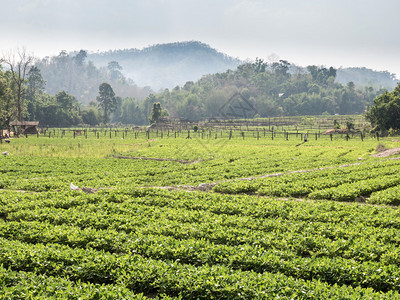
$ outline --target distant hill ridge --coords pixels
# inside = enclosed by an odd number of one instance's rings
[[[178,85],[181,86],[188,81],[195,81],[199,79],[204,75],[223,72],[229,69],[235,70],[238,65],[244,63],[239,59],[231,57],[212,48],[208,45],[197,41],[189,41],[152,45],[141,50],[133,48],[131,49],[118,50],[96,53],[89,53],[87,59],[92,61],[97,67],[106,66],[111,61],[117,61],[122,68],[122,73],[133,80],[139,86],[149,86],[156,91],[166,88],[172,88]]]
[[[370,86],[377,90],[382,89],[386,89],[390,90],[396,87],[399,82],[394,75],[387,71],[377,71],[365,68],[366,67],[350,67],[348,68],[339,68],[337,72],[336,81],[342,84],[346,84],[351,81],[359,86]]]
[[[92,61],[98,67],[105,67],[110,61],[117,61],[122,67],[122,73],[127,77],[132,79],[137,86],[146,87],[150,87],[156,92],[162,89],[167,88],[171,89],[178,85],[182,86],[188,81],[196,81],[205,75],[224,72],[229,69],[234,70],[240,65],[245,62],[220,52],[206,44],[199,41],[187,41],[153,45],[139,50],[135,48],[119,50],[112,50],[104,52],[88,53],[88,60]],[[350,68],[339,68],[337,71],[336,81],[342,84],[346,84],[351,81],[360,86],[372,86],[376,89],[384,88],[389,90],[394,88],[399,81],[395,76],[387,71],[377,71],[361,67],[354,67]]]

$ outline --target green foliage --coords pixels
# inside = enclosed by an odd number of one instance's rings
[[[98,109],[96,107],[92,106],[89,106],[82,110],[81,109],[81,114],[82,122],[85,124],[92,125],[90,126],[95,126],[101,123],[101,119],[102,119]]]
[[[34,272],[14,271],[8,270],[0,265],[0,288],[2,299],[88,299],[129,299],[142,300],[149,299],[141,294],[136,294],[126,288],[115,286],[95,284],[80,282],[75,282],[66,278],[42,275],[35,274]]]
[[[400,83],[392,92],[386,92],[374,99],[374,104],[370,107],[368,109],[365,115],[366,119],[371,122],[371,124],[375,125],[377,130],[383,130],[383,131],[391,129],[398,130],[400,129]]]
[[[377,71],[365,68],[366,67],[353,67],[351,68],[338,68],[336,78],[338,82],[344,85],[351,81],[355,83],[357,86],[364,87],[370,87],[376,90],[384,89],[391,90],[395,88],[398,83],[398,81],[394,75],[387,71]]]
[[[86,51],[82,50],[75,53],[68,53],[62,50],[59,55],[45,58],[35,61],[35,67],[39,69],[46,84],[45,92],[54,95],[63,90],[67,91],[79,100],[83,105],[87,105],[96,98],[98,91],[97,87],[104,82],[108,82],[112,85],[115,92],[122,97],[135,97],[139,99],[144,99],[149,93],[149,88],[140,88],[123,76],[119,69],[114,67],[114,64],[111,65],[111,69],[104,67],[96,67],[93,62],[86,59],[90,59],[90,54],[88,55]],[[108,61],[101,65],[107,66]]]
[[[329,78],[335,78],[337,70],[332,67],[328,69],[327,69],[323,67],[318,67],[314,65],[310,66],[308,66],[307,69],[310,73],[312,77],[313,81],[321,85],[327,85]]]
[[[141,102],[134,98],[126,98],[122,99],[118,98],[116,99],[119,101],[117,109],[113,114],[111,119],[115,122],[119,122],[123,124],[134,124],[141,125],[145,123],[145,116],[143,112]]]
[[[335,119],[334,122],[333,126],[334,124],[334,129],[340,129],[340,125],[338,121]]]
[[[354,201],[357,197],[369,195],[372,192],[380,190],[400,183],[396,177],[400,164],[395,161],[389,161],[384,163],[366,163],[360,166],[348,167],[344,169],[340,168],[322,170],[302,173],[292,173],[277,177],[261,178],[249,181],[233,181],[221,183],[214,187],[214,191],[222,193],[236,194],[243,193],[256,193],[262,195],[282,197],[308,197],[314,199],[329,199],[341,201]]]
[[[100,296],[118,291],[124,295],[145,294],[165,294],[170,297],[181,296],[186,299],[209,298],[256,298],[295,297],[299,290],[316,297],[335,299],[344,294],[356,298],[367,295],[375,299],[398,297],[398,277],[397,232],[400,225],[397,212],[385,208],[359,207],[327,202],[310,204],[296,201],[281,201],[243,196],[228,196],[195,192],[190,193],[152,189],[129,188],[89,195],[78,192],[44,193],[39,198],[34,195],[0,194],[2,213],[7,222],[0,220],[0,245],[1,281],[8,290],[30,283],[20,278],[27,272],[34,283],[48,278],[47,283],[33,289],[37,293],[56,293],[51,286],[43,288],[58,277],[60,289],[67,284],[69,293],[79,293],[73,288],[81,283],[81,289],[88,293],[97,287]]]
[[[392,205],[399,206],[400,204],[400,185],[395,185],[397,186],[390,187],[386,189],[380,190],[372,193],[367,201],[367,202],[372,204],[387,205]]]
[[[109,120],[109,114],[116,110],[117,108],[117,101],[115,97],[115,94],[110,84],[108,83],[102,83],[99,87],[99,94],[96,98],[96,99],[99,104],[99,105],[103,110],[104,114],[103,115],[103,120],[105,124],[107,124]]]
[[[162,112],[161,104],[158,102],[154,103],[153,102],[153,106],[150,114],[149,121],[150,124],[153,124],[158,122],[161,116]]]
[[[218,130],[218,139],[201,139],[201,132],[191,134],[192,139],[186,139],[186,134],[176,137],[165,132],[163,139],[158,131],[114,131],[94,129],[76,137],[68,129],[62,138],[34,137],[15,139],[9,144],[0,144],[0,151],[10,151],[10,156],[0,156],[0,293],[4,298],[19,299],[67,298],[96,299],[225,299],[398,299],[400,290],[399,245],[400,214],[396,208],[336,202],[326,200],[352,201],[360,196],[369,197],[366,202],[395,205],[400,204],[398,194],[400,161],[368,157],[368,150],[376,146],[376,139],[353,140],[322,138],[300,145],[298,140],[286,140],[283,136],[256,138],[247,132],[244,140],[240,133],[245,131],[223,132]],[[213,192],[195,191],[200,183],[217,183]],[[135,159],[118,159],[110,157],[117,152]],[[292,199],[287,197],[317,198],[319,201]],[[382,139],[389,148],[397,142],[387,139]],[[81,190],[71,190],[70,183],[80,186]],[[251,180],[239,180],[239,178],[262,175]],[[276,199],[267,196],[286,197]]]
[[[346,127],[347,131],[350,131],[355,129],[354,120],[351,118],[347,118],[346,121]]]
[[[301,72],[292,72],[290,63],[283,60],[276,63],[269,64],[257,59],[255,63],[248,63],[238,66],[237,70],[205,76],[197,82],[187,82],[182,89],[176,89],[158,94],[156,98],[171,112],[172,116],[195,121],[206,118],[221,117],[221,108],[227,106],[228,110],[236,106],[243,107],[229,102],[232,96],[239,91],[243,91],[246,101],[250,101],[254,107],[253,114],[261,117],[307,115],[336,114],[348,114],[361,113],[377,94],[370,90],[360,91],[353,85],[344,86],[334,82],[336,71],[333,67],[328,69],[311,66]]]
[[[85,61],[87,57],[87,51],[83,50],[80,50],[78,54],[74,57],[73,58],[73,59],[78,66],[83,66]]]

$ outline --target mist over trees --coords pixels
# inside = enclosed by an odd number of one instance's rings
[[[23,121],[23,111],[25,96],[24,82],[30,66],[33,61],[33,56],[27,53],[26,49],[18,49],[14,51],[10,51],[4,56],[3,61],[8,67],[10,71],[8,74],[12,84],[15,97],[15,103],[17,111],[17,117],[19,121]]]
[[[360,68],[353,67],[351,68],[339,68],[337,71],[336,81],[344,85],[351,81],[358,86],[366,87],[367,86],[372,87],[377,90],[380,89],[384,89],[391,90],[395,88],[400,81],[396,78],[395,74],[393,74],[387,71],[375,71],[364,67]]]
[[[225,72],[205,76],[197,82],[187,82],[182,88],[178,87],[155,95],[156,100],[166,107],[172,117],[176,117],[194,121],[210,118],[220,118],[224,116],[220,109],[237,93],[254,108],[254,117],[294,116],[298,115],[345,114],[361,114],[377,95],[383,92],[382,90],[377,91],[370,87],[359,89],[353,82],[343,85],[335,81],[337,69],[314,66],[310,66],[306,68],[294,67],[287,61],[283,60],[268,63],[261,59],[257,58],[255,62],[242,64],[235,71],[229,70]]]
[[[72,56],[65,51],[61,51],[58,56],[48,57],[42,59],[35,62],[35,66],[39,69],[43,78],[46,82],[45,92],[53,95],[63,90],[75,96],[82,104],[87,105],[91,101],[95,100],[98,92],[99,85],[104,82],[109,82],[117,94],[122,97],[135,97],[139,99],[145,98],[151,91],[147,88],[140,88],[133,82],[125,77],[121,72],[121,66],[116,62],[109,61],[108,66],[99,68],[94,65],[92,61],[87,61],[87,52],[82,50]]]
[[[29,121],[39,121],[41,125],[56,126],[60,127],[84,125],[94,126],[108,123],[144,125],[155,121],[154,114],[162,107],[161,117],[178,118],[193,121],[197,121],[215,118],[240,118],[331,114],[357,114],[364,113],[367,107],[373,105],[373,99],[385,92],[383,78],[388,83],[396,82],[394,75],[387,72],[376,72],[363,68],[357,69],[358,79],[364,75],[363,79],[375,76],[377,84],[371,86],[351,81],[342,84],[338,82],[338,76],[344,69],[312,65],[304,68],[273,56],[267,61],[258,58],[251,62],[243,62],[236,67],[212,74],[208,72],[198,80],[188,80],[181,85],[163,89],[157,93],[148,88],[140,88],[124,75],[125,65],[105,54],[100,56],[107,62],[104,67],[98,67],[88,59],[90,55],[84,50],[72,53],[61,51],[59,55],[34,61],[31,57],[13,53],[19,60],[11,60],[4,56],[0,61],[0,126],[7,129],[11,121],[21,119]],[[156,61],[160,66],[171,65],[171,60],[181,57],[183,52],[193,52],[199,63],[207,61],[208,54],[225,62],[237,63],[238,62],[199,42],[189,42],[153,46],[147,49],[149,57],[154,58],[154,53],[158,51],[163,60]],[[114,52],[129,57],[131,50],[119,50]],[[240,115],[233,111],[238,106],[245,114]],[[110,105],[104,106],[102,101],[106,99],[111,100]],[[101,85],[114,93],[102,92]],[[24,68],[22,73],[18,73],[19,67]],[[167,74],[173,79],[174,72]],[[184,59],[179,65],[187,64]]]
[[[110,61],[116,61],[123,68],[122,73],[133,80],[138,86],[149,86],[155,91],[163,90],[165,88],[172,88],[177,85],[181,86],[188,81],[195,81],[201,78],[203,75],[226,71],[228,69],[236,69],[236,67],[244,62],[226,55],[212,48],[208,45],[197,41],[189,41],[154,45],[141,50],[135,49],[116,50],[112,51],[96,53],[89,53],[87,58],[99,67],[104,67],[108,65]]]

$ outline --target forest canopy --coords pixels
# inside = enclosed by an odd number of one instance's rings
[[[335,81],[337,70],[332,67],[328,68],[320,66],[310,66],[303,68],[292,66],[288,61],[282,60],[272,63],[268,63],[261,59],[257,59],[253,62],[242,64],[235,71],[229,70],[225,72],[205,76],[197,82],[187,82],[182,88],[178,87],[155,95],[156,100],[166,107],[171,116],[194,121],[212,118],[221,118],[225,114],[221,110],[236,95],[240,95],[241,101],[254,108],[252,117],[261,117],[334,114],[361,114],[377,95],[381,94],[384,90],[375,90],[371,87],[358,88],[353,82],[343,85]]]
[[[41,125],[55,126],[96,125],[108,123],[141,125],[149,123],[155,103],[159,103],[165,117],[196,121],[217,118],[221,119],[308,115],[363,114],[376,97],[384,93],[385,89],[370,86],[358,85],[351,81],[343,85],[337,81],[338,70],[332,67],[310,65],[305,68],[297,66],[285,60],[274,59],[267,62],[258,58],[254,61],[241,64],[233,70],[206,75],[196,81],[187,81],[184,85],[154,93],[148,88],[140,88],[122,74],[123,68],[117,60],[109,61],[105,67],[96,67],[93,62],[87,60],[88,55],[85,50],[70,54],[62,50],[59,55],[37,60],[22,53],[18,57],[26,59],[13,61],[4,59],[0,68],[0,126],[7,128],[10,122],[19,119],[34,121],[39,121]],[[99,87],[105,84],[114,92],[111,107],[105,109],[102,101],[96,101],[102,97]],[[27,71],[23,75],[13,72],[19,64],[25,65]]]
[[[400,82],[397,87],[391,92],[386,92],[375,99],[373,105],[367,109],[366,118],[374,126],[376,126],[375,131],[385,131],[391,129],[396,130],[400,130]]]

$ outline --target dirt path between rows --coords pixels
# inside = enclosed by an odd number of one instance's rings
[[[22,193],[41,193],[39,192],[27,190],[21,190],[5,189],[0,189],[0,192],[5,191],[19,192]]]
[[[157,188],[171,190],[175,190],[198,191],[209,191],[218,184],[233,181],[239,181],[254,180],[259,178],[278,177],[286,175],[301,173],[306,173],[324,170],[332,169],[343,168],[365,164],[362,162],[357,162],[359,163],[346,164],[335,166],[317,168],[305,170],[297,170],[286,172],[274,173],[255,176],[249,177],[237,178],[226,180],[217,181],[212,183],[202,183],[197,186],[186,185],[168,186],[152,186],[153,188]],[[390,158],[390,160],[396,160],[400,159],[400,156],[395,158]],[[400,152],[400,147],[399,150]],[[386,156],[381,156],[384,157]]]
[[[202,160],[189,161],[185,160],[180,160],[165,158],[159,158],[141,157],[124,156],[120,156],[114,155],[113,158],[122,159],[142,160],[146,160],[161,161],[167,161],[178,162],[182,164],[191,164],[201,162]]]
[[[259,178],[278,177],[286,175],[301,173],[306,173],[313,172],[330,169],[345,168],[347,167],[366,164],[362,162],[357,162],[359,163],[346,164],[335,166],[317,168],[305,170],[297,170],[285,172],[265,174],[249,177],[235,178],[227,180],[222,180],[210,183],[202,183],[197,186],[187,185],[165,186],[148,186],[150,187],[143,186],[143,188],[154,188],[170,190],[200,191],[209,191],[219,184],[232,181],[239,181],[254,180]],[[141,159],[145,160],[168,161],[173,161],[183,163],[185,164],[199,162],[201,161],[184,161],[171,159],[153,158],[141,157],[119,156],[113,156],[114,158],[129,159]],[[374,157],[382,158],[400,153],[400,147],[386,150],[382,152],[371,156]],[[94,193],[100,190],[107,189],[114,189],[111,187],[94,188],[86,187],[77,189],[87,193]],[[25,193],[40,193],[40,192],[24,190],[0,189],[0,191],[11,191]],[[389,158],[388,160],[396,160],[400,159],[400,157],[393,158]]]
[[[395,148],[389,149],[388,149],[376,154],[370,156],[373,157],[377,157],[379,158],[386,157],[399,154],[400,152],[400,147]]]

